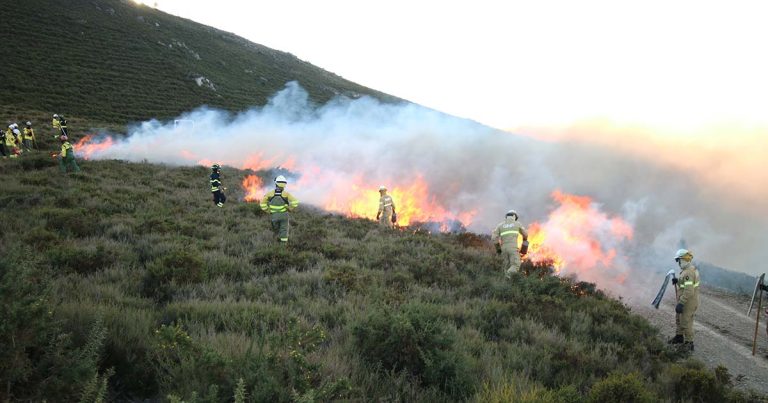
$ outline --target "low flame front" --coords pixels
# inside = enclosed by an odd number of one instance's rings
[[[551,262],[558,273],[564,271],[577,274],[582,280],[597,281],[606,274],[605,270],[611,270],[606,275],[620,282],[625,278],[626,260],[617,251],[624,242],[632,239],[633,231],[632,226],[620,217],[612,217],[601,211],[599,206],[589,197],[572,195],[556,190],[551,197],[560,204],[543,223],[532,223],[529,228],[529,252],[527,256],[533,263]]]
[[[97,143],[94,135],[88,134],[82,138],[73,146],[78,156],[84,159],[88,160],[96,153],[109,149],[114,143],[112,136],[107,136],[100,139]]]
[[[254,202],[260,200],[264,193],[264,185],[262,180],[258,176],[254,175],[247,175],[243,180],[241,185],[245,191],[245,195],[244,200],[247,202]]]
[[[395,206],[399,226],[407,226],[414,223],[440,223],[442,231],[448,231],[448,223],[457,221],[465,226],[469,225],[477,211],[461,212],[455,212],[448,209],[435,196],[430,194],[429,187],[422,177],[417,177],[411,184],[391,186],[387,193],[392,197]],[[358,183],[351,183],[347,188],[338,190],[331,193],[333,196],[326,201],[324,208],[331,211],[336,211],[354,217],[375,219],[378,211],[380,195],[377,187]]]

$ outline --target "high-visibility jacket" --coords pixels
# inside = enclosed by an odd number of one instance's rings
[[[262,210],[271,214],[292,211],[299,206],[299,201],[292,195],[281,188],[277,188],[269,192],[261,199],[260,206]]]
[[[392,212],[395,211],[395,205],[393,200],[391,196],[386,194],[381,196],[379,202],[378,214],[383,214],[386,216],[391,216]]]
[[[73,147],[69,141],[66,141],[62,144],[61,149],[61,157],[63,158],[67,158],[68,156],[73,159],[74,155],[74,152]]]
[[[25,140],[34,140],[35,138],[34,132],[32,128],[31,127],[29,128],[24,128],[24,136]]]
[[[215,192],[220,190],[221,185],[220,174],[216,172],[213,172],[210,176],[210,178],[211,192]]]
[[[17,146],[16,145],[16,140],[12,130],[10,128],[5,131],[5,142],[6,146],[13,147]]]
[[[684,269],[679,275],[678,284],[680,291],[678,302],[684,305],[691,302],[698,304],[699,298],[699,290],[700,280],[699,273],[695,266],[692,263],[688,268]]]
[[[492,242],[496,243],[500,242],[502,246],[508,246],[516,248],[518,244],[518,237],[523,229],[523,225],[512,216],[507,216],[504,221],[497,225],[497,226],[492,233]]]
[[[52,121],[52,127],[55,129],[59,130],[61,129],[61,125],[59,120],[57,118],[53,118]]]

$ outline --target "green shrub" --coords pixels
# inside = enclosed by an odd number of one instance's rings
[[[361,275],[359,273],[361,269],[358,265],[352,262],[347,262],[343,261],[331,264],[325,269],[323,276],[324,281],[330,284],[338,285],[347,290],[353,291],[357,291],[365,287],[365,278]]]
[[[114,248],[104,244],[100,243],[95,245],[77,246],[69,244],[65,245],[60,245],[47,251],[46,255],[51,266],[58,271],[65,271],[70,270],[78,273],[85,274],[93,273],[104,269],[121,260],[120,256]]]
[[[194,249],[173,249],[159,259],[154,260],[147,265],[147,269],[142,284],[142,293],[146,296],[153,297],[159,301],[165,301],[169,300],[175,291],[175,285],[180,284],[194,284],[202,282],[206,279],[206,274],[203,259],[199,252]]]
[[[298,271],[304,271],[317,261],[316,255],[310,252],[300,251],[276,243],[265,248],[255,251],[250,260],[253,265],[259,268],[260,272],[267,275],[279,274],[292,269]]]
[[[434,386],[454,396],[466,396],[473,392],[474,384],[466,357],[454,349],[455,333],[448,324],[438,318],[434,308],[426,305],[414,304],[406,306],[402,311],[395,311],[385,308],[381,308],[372,312],[353,325],[352,332],[356,346],[362,358],[374,366],[381,365],[383,369],[399,372],[405,370],[418,377],[425,386]]]
[[[673,396],[675,401],[718,402],[726,401],[728,384],[729,379],[725,379],[721,371],[719,379],[716,375],[715,371],[711,371],[696,363],[689,361],[682,365],[674,364],[666,368],[661,377],[661,382],[663,386],[663,393],[667,396]]]
[[[657,400],[647,389],[647,387],[637,373],[624,374],[618,373],[614,373],[594,384],[589,395],[589,402],[600,403],[627,402],[625,403],[651,403]]]
[[[43,208],[38,212],[46,221],[46,229],[56,231],[65,236],[84,237],[95,235],[100,231],[98,218],[82,209],[48,208]]]

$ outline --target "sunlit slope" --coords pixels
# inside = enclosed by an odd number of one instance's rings
[[[128,0],[27,0],[21,1],[1,0],[0,11],[4,23],[0,25],[0,103],[24,110],[55,111],[81,117],[114,123],[158,117],[169,118],[204,104],[231,110],[242,110],[254,105],[263,105],[268,97],[290,80],[299,81],[310,93],[313,100],[321,103],[338,94],[354,97],[366,94],[390,101],[394,98],[351,82],[286,53],[255,44],[234,35],[152,9]]]
[[[253,205],[241,201],[245,193],[239,185],[250,173],[267,180],[272,173],[222,169],[230,202],[222,209],[211,203],[207,167],[168,167],[154,164],[113,161],[81,161],[80,175],[62,175],[46,152],[1,162],[0,224],[0,298],[3,319],[0,334],[0,401],[135,401],[139,400],[230,401],[238,393],[249,401],[547,401],[689,401],[746,401],[729,387],[727,373],[713,374],[697,362],[673,363],[674,355],[657,339],[657,331],[618,301],[606,297],[591,285],[545,275],[502,277],[499,259],[485,237],[468,234],[429,235],[424,231],[382,229],[373,221],[331,215],[303,204],[294,216],[289,245],[281,248],[270,230],[269,218]],[[302,201],[302,188],[289,183],[289,190]]]

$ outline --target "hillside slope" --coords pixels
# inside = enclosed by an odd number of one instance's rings
[[[551,276],[502,278],[499,260],[485,240],[471,234],[431,235],[418,231],[383,230],[371,221],[346,219],[304,206],[295,214],[290,246],[280,248],[269,228],[268,218],[253,205],[244,203],[237,185],[247,173],[224,167],[223,179],[231,201],[221,210],[211,204],[205,167],[180,168],[113,161],[82,161],[83,174],[60,175],[49,155],[41,153],[1,162],[0,227],[0,296],[3,320],[0,334],[0,380],[0,400],[28,400],[97,401],[100,396],[113,401],[153,400],[222,401],[244,396],[243,401],[552,401],[759,401],[731,388],[726,370],[710,371],[697,361],[675,362],[675,355],[661,343],[654,328],[617,301],[595,292],[593,286]],[[290,188],[300,200],[303,190]]]
[[[354,97],[367,94],[387,101],[395,98],[353,83],[286,53],[255,44],[237,36],[125,0],[0,0],[0,11],[4,22],[0,26],[0,104],[9,109],[54,112],[112,123],[121,123],[152,118],[169,118],[204,104],[231,110],[242,110],[255,105],[263,105],[268,97],[293,79],[300,82],[316,102],[324,102],[338,94]]]

